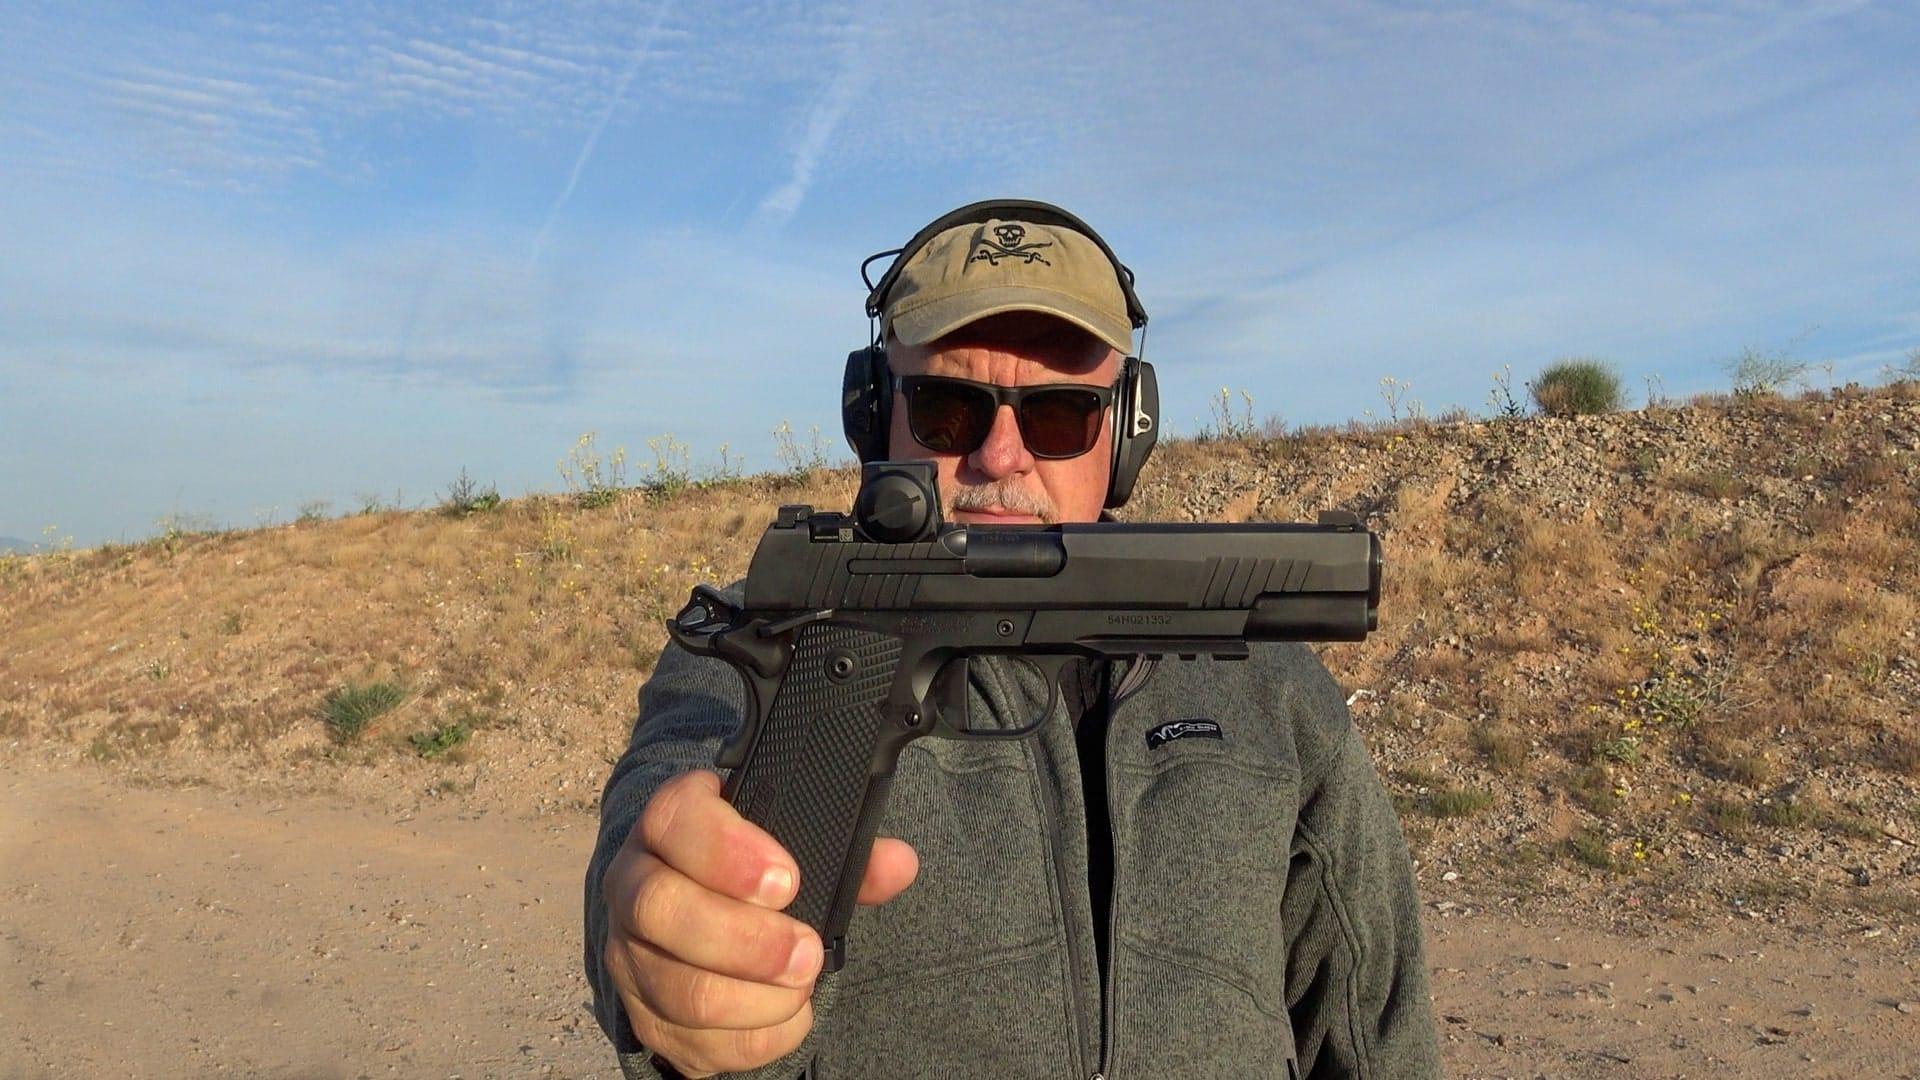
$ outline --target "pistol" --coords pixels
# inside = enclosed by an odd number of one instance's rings
[[[1051,713],[1053,702],[1022,727],[973,728],[967,718],[968,658],[1003,653],[1031,663],[1049,678],[1057,699],[1063,667],[1073,659],[1176,655],[1244,659],[1252,641],[1360,641],[1376,627],[1382,568],[1381,542],[1351,512],[1323,511],[1317,524],[1102,523],[993,526],[942,523],[934,464],[920,460],[867,463],[851,515],[784,505],[757,545],[738,606],[709,585],[696,585],[686,606],[666,624],[671,639],[691,653],[723,659],[743,677],[748,701],[742,724],[717,755],[728,802],[785,846],[799,864],[799,890],[786,911],[818,931],[827,951],[823,971],[837,971],[845,962],[845,936],[901,750],[917,738],[1004,739],[1031,736]]]

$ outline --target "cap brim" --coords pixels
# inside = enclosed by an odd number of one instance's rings
[[[1076,298],[1053,290],[1027,285],[1000,285],[980,288],[888,314],[887,325],[904,344],[917,345],[928,343],[984,317],[1015,311],[1033,311],[1053,315],[1082,328],[1124,354],[1132,348],[1131,324]]]

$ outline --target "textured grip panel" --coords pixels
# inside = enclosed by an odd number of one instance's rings
[[[726,794],[733,806],[783,844],[799,864],[799,890],[786,912],[817,929],[830,949],[844,927],[870,852],[872,836],[880,818],[893,760],[889,754],[875,776],[877,743],[883,734],[883,709],[901,655],[901,640],[893,636],[817,623],[801,629],[785,679],[743,765],[730,776]],[[829,678],[834,663],[851,659],[854,668],[842,679]]]

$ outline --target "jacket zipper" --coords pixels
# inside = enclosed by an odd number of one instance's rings
[[[1056,835],[1057,821],[1051,802],[1054,793],[1047,790],[1050,786],[1045,781],[1047,766],[1041,755],[1035,739],[1026,739],[1026,744],[1035,768],[1035,781],[1041,788],[1041,803],[1049,852],[1049,860],[1055,873],[1057,894],[1063,897],[1067,894],[1067,883],[1058,859],[1058,851],[1054,839]],[[1084,1010],[1084,998],[1077,975],[1079,954],[1075,948],[1073,934],[1067,933],[1065,939],[1069,967],[1075,974],[1070,979],[1072,999],[1069,1021],[1075,1044],[1079,1046],[1083,1027],[1081,1020]]]
[[[1111,1068],[1115,1038],[1117,983],[1117,940],[1121,909],[1120,874],[1120,851],[1117,841],[1117,816],[1115,812],[1115,777],[1113,743],[1121,703],[1141,689],[1157,665],[1157,658],[1134,656],[1116,684],[1110,684],[1107,706],[1108,711],[1103,769],[1107,776],[1106,791],[1112,879],[1109,888],[1106,965],[1102,975],[1103,1017],[1099,1067],[1090,1080],[1114,1080]]]
[[[1114,812],[1114,774],[1110,745],[1103,766],[1107,774],[1108,827],[1114,856],[1112,860],[1108,910],[1106,965],[1102,973],[1103,1001],[1104,1005],[1099,1068],[1091,1080],[1112,1080],[1111,1064],[1115,1033],[1117,982],[1115,975],[1117,968],[1117,930],[1120,917],[1120,863]],[[1112,739],[1114,717],[1110,713],[1116,706],[1109,703],[1108,734],[1109,744]]]

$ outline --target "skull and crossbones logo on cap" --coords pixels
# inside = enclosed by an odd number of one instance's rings
[[[969,259],[969,263],[980,261],[996,266],[1001,258],[1017,258],[1028,264],[1036,262],[1045,265],[1052,265],[1041,253],[1041,249],[1053,246],[1052,240],[1022,244],[1026,234],[1024,225],[1014,222],[1008,222],[992,226],[993,239],[982,237]]]

